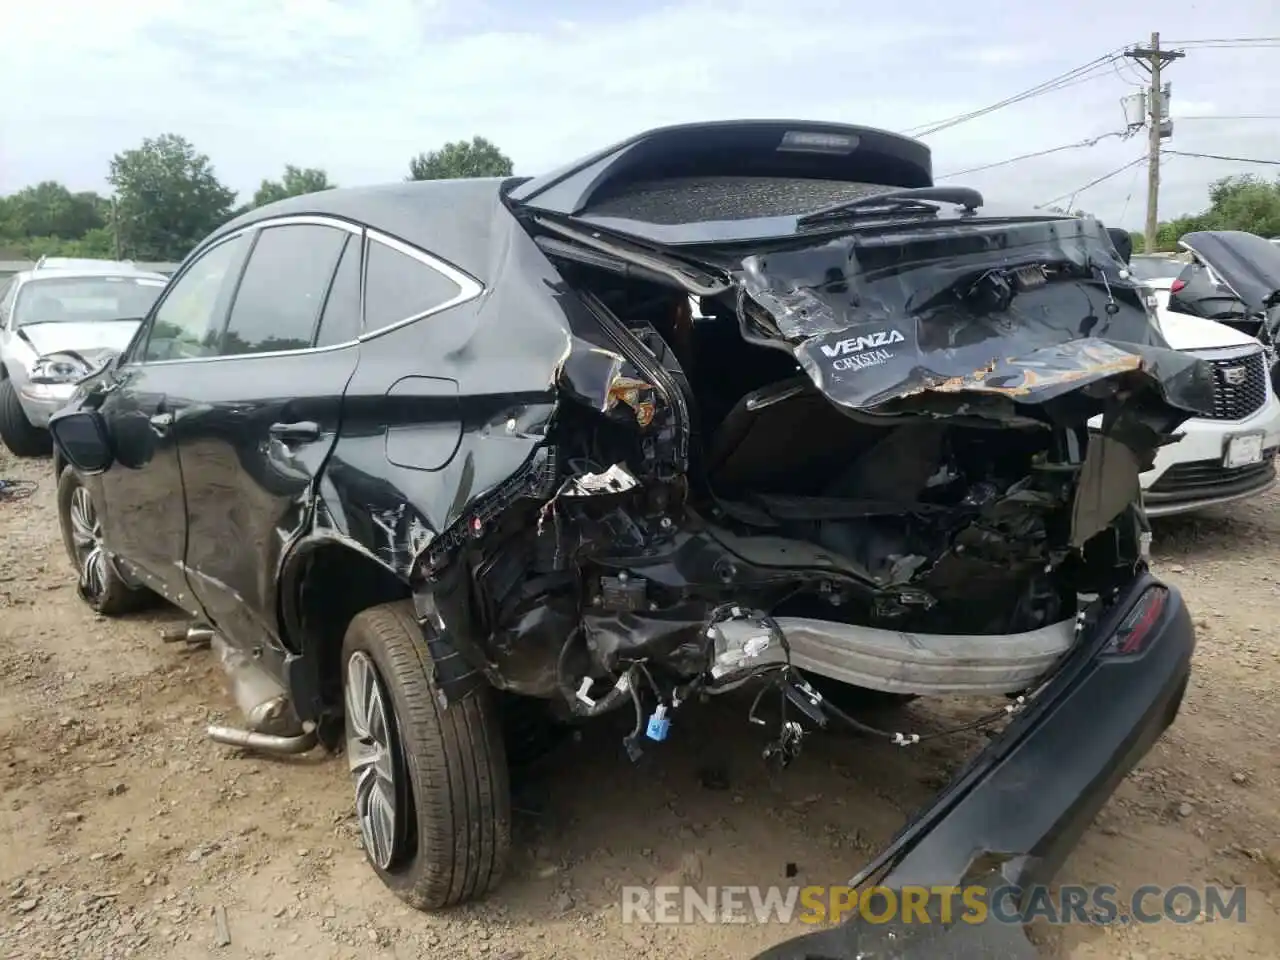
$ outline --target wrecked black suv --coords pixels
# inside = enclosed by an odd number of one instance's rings
[[[840,705],[842,693],[1011,695],[1012,723],[869,870],[910,862],[924,883],[957,883],[979,853],[1048,864],[1176,714],[1188,673],[1193,631],[1178,593],[1148,574],[1139,475],[1185,419],[1213,407],[1206,364],[1167,348],[1104,228],[1091,218],[993,213],[975,191],[934,186],[927,147],[885,132],[835,125],[768,121],[690,125],[648,132],[545,177],[409,183],[322,192],[261,207],[219,229],[188,257],[125,352],[88,380],[54,423],[62,526],[85,600],[104,613],[123,611],[154,592],[186,610],[213,639],[232,675],[245,726],[210,731],[220,741],[279,753],[345,745],[367,857],[384,881],[411,904],[432,909],[482,895],[501,875],[509,843],[510,802],[499,705],[539,697],[569,719],[635,709],[631,753],[679,728],[682,702],[748,683],[778,683],[792,709],[770,734],[769,753],[785,761],[807,734],[835,720],[875,733]]]

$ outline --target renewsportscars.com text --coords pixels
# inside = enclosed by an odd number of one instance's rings
[[[842,886],[718,886],[699,888],[686,886],[622,887],[622,922],[633,924],[766,923],[835,924],[856,919],[871,923],[983,923],[989,920],[1017,925],[1041,919],[1052,924],[1085,924],[1090,925],[1174,923],[1186,924],[1214,920],[1246,921],[1246,891],[1245,887],[1143,885],[1125,897],[1112,885],[1064,885],[1054,890],[1040,886],[1025,891],[1015,886],[920,887],[859,889]]]

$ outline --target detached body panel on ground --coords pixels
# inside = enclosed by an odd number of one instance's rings
[[[850,880],[894,891],[981,886],[989,892],[1006,887],[1019,888],[1028,898],[1036,886],[1049,884],[1113,791],[1175,719],[1188,684],[1195,643],[1192,621],[1178,592],[1146,576],[1133,584],[1109,611],[1087,629],[1084,640],[1035,703],[959,773],[928,807],[916,814],[882,853]],[[896,960],[984,960],[1040,957],[1009,916],[1026,906],[1015,897],[978,926],[957,919],[950,927],[934,912],[928,924],[903,922],[901,915],[882,925],[855,920],[834,929],[789,941],[759,955],[758,960],[803,960],[807,957],[859,958],[885,950]],[[975,864],[987,864],[990,873],[975,872]]]
[[[1102,633],[1077,628],[1091,616],[1107,624],[1148,584],[1140,477],[1186,421],[1212,413],[1219,394],[1212,364],[1169,346],[1103,227],[1092,219],[988,211],[975,191],[932,187],[928,149],[891,133],[831,125],[757,121],[673,128],[642,135],[545,178],[415,183],[326,192],[264,206],[223,227],[190,255],[123,354],[90,380],[52,423],[67,503],[95,508],[63,519],[86,599],[105,611],[149,587],[216,631],[248,725],[217,738],[284,752],[345,742],[367,854],[382,880],[415,907],[440,907],[480,895],[501,877],[511,824],[499,706],[541,700],[561,719],[588,720],[621,707],[637,717],[624,746],[631,755],[669,735],[664,723],[684,702],[749,684],[775,685],[800,714],[781,717],[767,754],[787,763],[814,728],[855,720],[808,684],[800,669],[879,694],[1001,693],[1024,697],[1039,718]],[[1092,806],[1110,788],[1092,781],[1087,797],[1037,798],[1025,842],[1041,827],[1064,836],[1053,803]],[[893,857],[950,845],[948,820],[928,816]],[[1156,724],[1137,701],[1106,737],[1144,746]],[[1013,802],[996,779],[951,787],[988,812]],[[1142,751],[1093,758],[1108,782]],[[1054,742],[1072,733],[1046,718],[1036,736]],[[1159,610],[1186,621],[1175,594]],[[1011,752],[1030,732],[1001,739]]]

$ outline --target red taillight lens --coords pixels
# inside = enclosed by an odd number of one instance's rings
[[[1177,293],[1186,286],[1186,282],[1180,279],[1175,279],[1170,286],[1170,293]]]
[[[1168,590],[1164,587],[1156,586],[1148,589],[1130,611],[1102,651],[1103,655],[1114,656],[1133,656],[1142,653],[1156,634],[1154,629],[1158,623],[1168,601]]]

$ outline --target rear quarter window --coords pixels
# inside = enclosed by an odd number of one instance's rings
[[[379,240],[372,240],[368,245],[365,290],[365,333],[369,334],[441,308],[460,296],[463,287],[424,259],[405,252]]]

